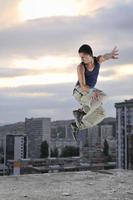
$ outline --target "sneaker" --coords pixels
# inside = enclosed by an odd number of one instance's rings
[[[77,126],[80,127],[81,121],[83,117],[86,113],[83,111],[79,110],[75,110],[74,109],[73,114],[75,118],[75,121]]]
[[[73,137],[75,141],[77,141],[77,137],[79,132],[79,128],[77,126],[75,122],[73,122],[71,123],[72,133]]]

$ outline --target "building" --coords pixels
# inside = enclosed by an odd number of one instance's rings
[[[28,158],[40,158],[41,152],[40,150],[41,144],[43,141],[47,141],[47,142],[49,146],[49,157],[50,155],[50,141],[51,123],[51,118],[25,118],[25,133],[28,137]]]
[[[6,161],[9,160],[17,160],[27,158],[28,143],[28,139],[26,135],[13,135],[9,134],[11,135],[6,135],[5,140],[6,138],[5,145],[5,155]]]
[[[10,134],[13,135],[23,135],[24,133],[24,122],[16,122],[18,123],[9,124],[1,126],[0,127],[0,148],[4,149],[3,148],[4,140],[5,140],[5,136]]]
[[[100,131],[99,135],[100,133],[100,137],[101,139],[107,137],[111,137],[116,138],[116,118],[110,117],[105,118],[102,122],[99,123]]]
[[[109,146],[109,154],[112,158],[112,159],[116,161],[116,139],[113,135],[113,125],[109,124],[107,125],[106,123],[105,125],[101,125],[101,146],[104,147],[104,141],[106,140]]]
[[[116,111],[117,129],[117,166],[118,168],[129,169],[133,169],[133,99],[129,99],[131,100],[125,100],[124,102],[116,103],[115,104]]]
[[[98,125],[95,126],[88,129],[88,146],[91,147],[96,147],[99,143],[100,145],[100,137],[99,130],[100,132],[99,127]]]
[[[70,125],[70,123],[73,121],[71,120],[57,120],[59,121],[55,121],[51,122],[51,148],[53,151],[56,147],[58,150],[59,155],[61,155],[62,149],[66,146],[72,146],[76,147],[78,146],[73,137],[72,132]]]
[[[65,146],[69,146],[80,147],[86,145],[87,140],[88,136],[88,131],[87,129],[83,130],[80,131],[78,135],[77,141],[75,141],[72,134],[72,130],[70,126],[71,122],[74,122],[74,120],[58,120],[60,121],[55,121],[51,122],[51,147],[52,149],[57,148],[60,156],[62,150]]]
[[[102,122],[95,126],[88,129],[87,130],[87,134],[88,136],[86,141],[86,145],[82,146],[80,155],[89,159],[91,163],[92,162],[103,162],[104,157],[103,153],[104,143],[105,138],[108,142],[109,146],[109,154],[114,162],[116,159],[116,139],[115,137],[116,133],[115,127],[116,129],[116,119],[111,117],[107,117],[109,118],[105,118]]]
[[[112,137],[112,131],[113,133],[112,129],[113,129],[112,125],[110,125],[104,124],[106,125],[101,125],[100,129],[101,127],[101,144],[103,144],[104,140],[108,138]]]

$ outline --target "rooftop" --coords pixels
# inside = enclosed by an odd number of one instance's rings
[[[122,102],[115,103],[115,107],[127,105],[131,105],[132,107],[133,103],[133,99],[128,99],[130,100],[124,100],[126,101]]]
[[[119,200],[133,200],[133,171],[129,170],[123,170],[113,169],[111,170],[105,170],[94,172],[90,171],[70,172],[51,173],[39,174],[34,174],[15,176],[0,176],[0,199],[3,200],[25,200],[23,199],[32,200],[68,200],[66,199],[73,200]]]

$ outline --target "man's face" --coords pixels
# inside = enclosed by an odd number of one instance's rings
[[[79,53],[80,58],[81,56],[81,61],[85,63],[86,64],[91,62],[93,58],[91,58],[93,57],[88,54],[83,53]]]

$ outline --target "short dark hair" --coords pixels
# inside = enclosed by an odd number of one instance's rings
[[[79,48],[78,53],[82,53],[89,54],[91,56],[93,56],[93,52],[91,47],[89,45],[85,44],[84,44]]]

